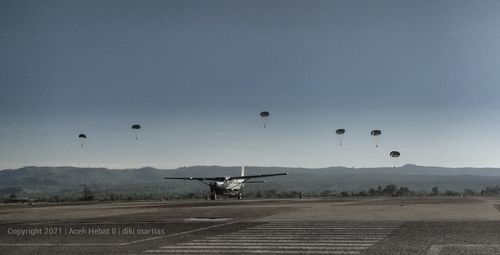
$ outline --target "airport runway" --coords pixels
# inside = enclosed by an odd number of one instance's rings
[[[480,198],[438,197],[420,198],[402,198],[303,200],[196,201],[192,202],[91,204],[58,206],[52,205],[36,205],[32,207],[17,205],[0,205],[0,254],[416,254],[431,255],[466,254],[500,254],[500,200]]]

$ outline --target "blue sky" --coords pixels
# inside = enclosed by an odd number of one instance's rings
[[[322,167],[332,166],[365,167],[391,166],[390,150],[401,151],[399,164],[412,163],[424,165],[453,166],[500,167],[498,152],[500,145],[500,32],[500,2],[494,1],[181,1],[4,1],[0,2],[0,116],[0,169],[32,165],[98,166],[116,168],[151,166],[165,168],[195,165],[238,165]],[[376,149],[369,134],[372,129],[383,130],[380,148]],[[258,115],[263,109],[271,112],[268,127],[264,129]],[[335,132],[337,128],[346,128],[343,146],[339,147]],[[142,124],[137,142],[130,126],[136,123]],[[78,133],[86,133],[88,137],[82,150]]]

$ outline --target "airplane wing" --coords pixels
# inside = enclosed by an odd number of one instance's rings
[[[244,183],[263,183],[266,181],[261,180],[263,181],[244,181]]]
[[[203,180],[212,181],[217,181],[220,179],[218,178],[214,178],[196,177],[164,177],[164,179],[170,179],[187,180],[192,180],[205,181]]]
[[[277,174],[272,174],[256,175],[242,176],[238,176],[230,177],[229,180],[234,179],[246,179],[259,178],[275,176],[288,175],[288,173],[275,173]]]

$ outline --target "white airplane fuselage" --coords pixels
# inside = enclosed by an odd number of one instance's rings
[[[213,192],[219,195],[237,195],[238,191],[243,188],[245,179],[233,179],[229,180],[228,181],[229,177],[220,177],[227,179],[224,181],[218,181],[211,183],[211,187],[213,187]]]

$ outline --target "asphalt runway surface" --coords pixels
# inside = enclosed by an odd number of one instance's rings
[[[418,198],[321,199],[269,200],[176,201],[160,202],[86,204],[64,205],[0,205],[0,254],[413,254],[434,255],[469,254],[473,255],[500,254],[500,199],[468,197],[424,197]]]

